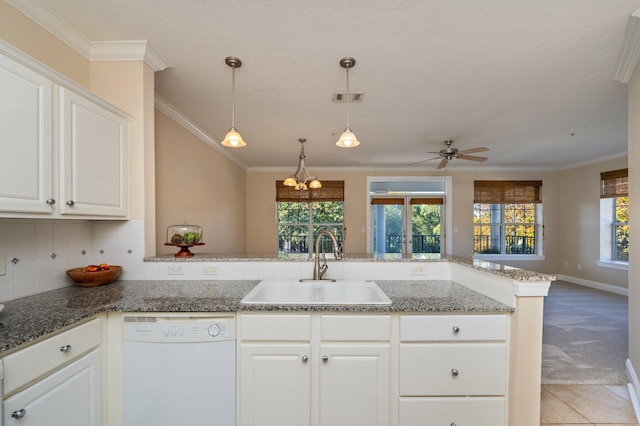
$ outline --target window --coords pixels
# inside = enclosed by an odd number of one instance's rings
[[[601,201],[600,258],[599,266],[615,267],[621,264],[626,268],[628,264],[628,255],[629,231],[628,220],[629,210],[628,187],[628,168],[601,173]]]
[[[485,255],[525,255],[542,256],[542,208],[540,190],[542,181],[474,181],[474,254],[478,257]]]
[[[452,197],[452,178],[448,176],[384,176],[380,177],[370,176],[367,179],[368,192],[367,205],[367,252],[377,254],[393,254],[410,255],[416,258],[431,257],[432,254],[452,254],[452,210],[450,201]]]
[[[277,253],[303,253],[313,254],[315,247],[315,239],[318,233],[323,230],[329,230],[335,235],[339,244],[343,247],[344,235],[344,181],[322,181],[323,188],[299,191],[283,185],[282,181],[276,181],[277,233]],[[328,254],[333,252],[330,239],[322,239],[321,244],[321,250]]]

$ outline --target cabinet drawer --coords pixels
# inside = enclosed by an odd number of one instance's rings
[[[479,398],[463,398],[444,397],[440,398],[401,398],[399,405],[399,426],[449,425],[464,426],[502,426],[506,425],[505,402],[503,397]]]
[[[470,395],[501,396],[505,394],[507,365],[506,352],[506,345],[501,343],[487,344],[400,344],[400,360],[399,387],[401,396],[447,396]]]
[[[9,393],[43,375],[78,357],[93,348],[99,346],[101,339],[101,332],[100,319],[95,319],[9,355],[4,358],[4,393]],[[69,348],[66,352],[62,348]]]
[[[402,342],[423,341],[497,341],[506,340],[507,332],[507,321],[505,315],[451,315],[411,316],[405,315],[400,317],[400,338]]]
[[[238,316],[238,335],[240,340],[265,341],[309,341],[311,337],[311,315],[262,315],[243,314]]]
[[[389,341],[391,336],[391,318],[387,315],[360,315],[356,316],[338,315],[321,315],[321,340],[326,341]]]

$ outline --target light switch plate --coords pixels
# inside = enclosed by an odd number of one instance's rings
[[[169,265],[168,268],[168,274],[171,275],[184,275],[184,269],[183,265]]]
[[[2,253],[0,253],[0,276],[2,276],[6,275],[6,254]]]
[[[219,274],[218,268],[217,266],[213,266],[209,265],[207,266],[203,266],[203,274],[206,275],[215,275]]]
[[[413,276],[421,276],[426,275],[426,271],[425,267],[421,266],[412,266],[410,271],[410,275]]]

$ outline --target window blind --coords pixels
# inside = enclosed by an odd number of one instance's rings
[[[310,189],[303,191],[295,190],[293,187],[285,186],[283,180],[278,180],[276,183],[276,202],[312,202],[335,201],[344,201],[344,181],[322,181],[322,187],[317,189],[310,188]]]
[[[542,203],[540,191],[542,184],[542,180],[536,181],[474,181],[474,203],[487,204],[503,204],[526,203]]]
[[[371,204],[374,205],[403,205],[404,203],[404,198],[381,197],[380,197],[378,198],[371,198]]]
[[[628,168],[601,173],[601,198],[607,198],[624,197],[628,196]]]

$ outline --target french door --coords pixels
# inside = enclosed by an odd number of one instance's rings
[[[371,197],[371,205],[373,252],[377,254],[393,253],[412,254],[445,253],[444,217],[443,213],[444,197],[429,198],[409,196],[397,197],[391,196]]]

